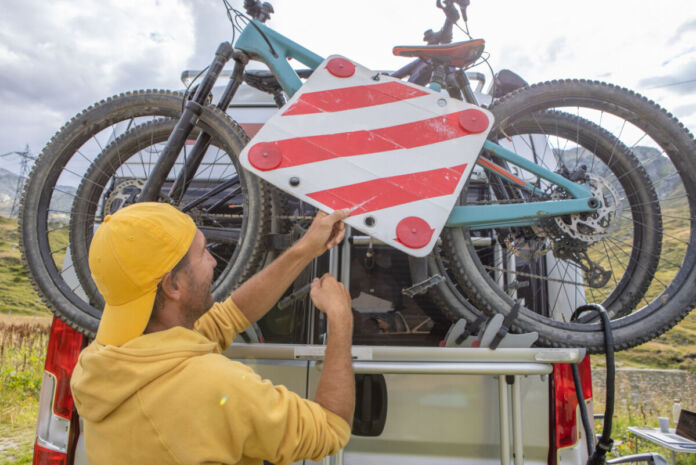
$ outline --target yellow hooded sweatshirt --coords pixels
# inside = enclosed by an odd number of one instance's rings
[[[81,354],[71,380],[71,385],[76,407],[84,422],[85,444],[90,465],[117,464],[259,464],[264,460],[280,465],[308,458],[315,460],[334,454],[348,443],[350,429],[345,420],[328,410],[260,377],[246,365],[230,360],[221,353],[239,333],[251,325],[229,298],[225,303],[217,303],[197,322],[194,331],[179,327],[143,335],[121,346],[105,346],[93,341]]]

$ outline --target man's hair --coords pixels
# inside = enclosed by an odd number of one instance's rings
[[[155,299],[153,305],[152,313],[150,319],[152,319],[155,313],[160,309],[161,309],[164,303],[164,294],[161,287],[161,280],[159,284],[158,283]],[[187,267],[189,254],[188,255],[188,251],[182,258],[174,267],[169,273],[174,279],[178,273]]]

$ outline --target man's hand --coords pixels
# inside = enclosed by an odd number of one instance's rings
[[[315,306],[321,311],[326,314],[330,321],[338,318],[341,324],[352,322],[351,302],[351,298],[347,289],[330,274],[326,273],[320,278],[315,278],[311,285],[310,296]]]
[[[269,265],[246,281],[232,293],[231,298],[250,322],[256,322],[268,312],[302,271],[312,260],[342,241],[345,234],[345,226],[341,221],[349,215],[349,210],[338,210],[329,215],[319,212],[304,236]],[[350,311],[350,299],[347,307]]]
[[[323,407],[342,417],[348,424],[352,426],[354,414],[355,400],[355,387],[352,367],[351,346],[353,326],[353,321],[351,309],[351,298],[345,287],[329,274],[325,274],[321,278],[317,278],[312,282],[310,295],[316,307],[326,314],[329,323],[325,354],[324,364],[317,388],[314,400]]]
[[[297,246],[299,247],[313,258],[318,257],[328,250],[342,241],[345,234],[345,224],[341,221],[349,216],[350,210],[337,210],[329,215],[323,212],[319,211],[304,236],[298,241]]]

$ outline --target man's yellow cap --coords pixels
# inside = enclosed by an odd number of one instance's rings
[[[165,274],[172,270],[186,254],[192,243],[197,229],[192,219],[169,204],[152,202],[143,202],[128,206],[106,217],[95,233],[90,246],[89,263],[92,276],[106,303],[97,333],[96,339],[100,344],[120,346],[142,334],[150,318],[158,285]]]

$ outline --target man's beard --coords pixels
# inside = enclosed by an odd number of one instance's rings
[[[187,317],[190,323],[194,323],[212,307],[215,302],[211,292],[212,282],[212,276],[209,282],[195,282],[195,285],[190,297],[186,303],[187,311]]]

